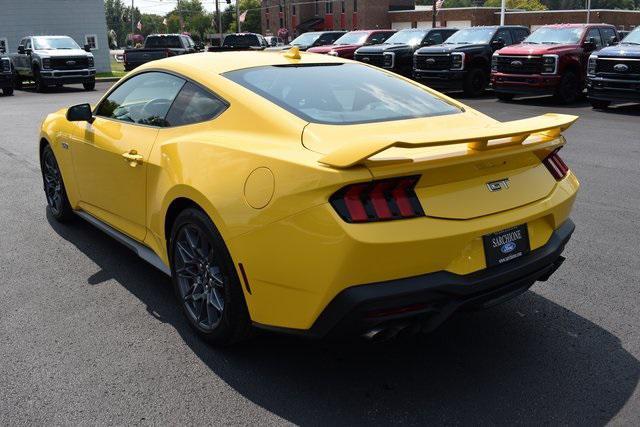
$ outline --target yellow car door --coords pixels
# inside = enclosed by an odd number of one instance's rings
[[[147,171],[146,164],[160,129],[165,125],[167,113],[173,101],[185,82],[180,78],[166,73],[150,72],[134,76],[117,87],[104,98],[94,111],[95,118],[92,123],[82,123],[82,134],[72,148],[74,166],[80,201],[79,206],[85,211],[139,241],[144,240],[146,233],[146,187]]]

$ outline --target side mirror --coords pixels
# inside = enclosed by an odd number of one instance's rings
[[[25,51],[27,55],[31,56],[32,54],[32,50],[31,48],[27,48]]]
[[[67,110],[66,117],[68,121],[73,122],[79,122],[84,121],[89,123],[93,123],[94,119],[90,104],[86,103],[84,104],[74,105]]]
[[[426,40],[422,42],[422,46],[430,46],[434,44],[433,40],[429,39]]]
[[[0,49],[0,54],[5,54],[6,52],[6,50],[4,46],[1,46]]]
[[[89,44],[85,44],[84,46],[84,50],[87,52],[91,52],[91,46]]]
[[[25,48],[23,45],[19,45],[17,50],[18,54],[24,54],[26,53]]]
[[[615,36],[611,36],[609,41],[609,45],[614,45],[618,44],[618,38]]]
[[[497,39],[492,41],[491,43],[491,47],[495,50],[501,49],[501,48],[505,47],[505,41],[501,38],[497,38]]]
[[[595,38],[592,37],[588,39],[590,40],[584,42],[583,47],[585,50],[586,51],[591,51],[595,50],[597,45],[596,44]]]

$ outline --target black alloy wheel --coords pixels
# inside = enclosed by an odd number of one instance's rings
[[[36,91],[41,93],[46,91],[48,87],[43,81],[41,76],[40,71],[38,68],[34,68],[33,74],[34,74],[35,89]]]
[[[12,96],[14,92],[14,91],[13,87],[9,86],[3,88],[3,94],[6,96]]]
[[[612,103],[611,101],[603,100],[591,99],[590,102],[593,108],[596,109],[606,110],[611,104]]]
[[[496,93],[496,97],[501,101],[508,102],[513,100],[514,96],[515,95],[511,93],[497,92]]]
[[[177,297],[189,322],[202,337],[217,345],[226,345],[242,340],[249,335],[251,326],[240,282],[224,242],[209,217],[198,209],[190,208],[180,213],[174,224],[170,242],[171,254],[172,280]]]
[[[483,94],[487,85],[487,79],[484,70],[481,68],[477,67],[469,70],[464,79],[463,86],[463,90],[465,95],[469,97],[477,97]]]
[[[14,69],[13,78],[14,84],[14,88],[18,90],[22,89],[22,85],[23,85],[22,79],[16,71]]]
[[[69,203],[61,173],[52,149],[48,144],[43,150],[41,161],[41,168],[43,177],[44,189],[49,211],[57,221],[62,222],[70,220],[73,216],[73,212]]]
[[[563,75],[561,79],[560,84],[556,91],[555,96],[558,101],[563,104],[570,104],[576,101],[581,89],[578,77],[574,72],[568,71]]]
[[[84,89],[88,91],[93,91],[95,88],[96,83],[95,80],[90,80],[92,81],[84,82],[83,85]]]

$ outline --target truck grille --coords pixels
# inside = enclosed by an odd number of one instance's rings
[[[497,56],[497,71],[501,73],[514,74],[540,74],[542,71],[542,57],[507,56]]]
[[[446,70],[450,69],[452,65],[451,56],[448,54],[444,55],[416,55],[414,58],[414,65],[415,69],[420,70]]]
[[[621,76],[632,74],[640,74],[640,60],[631,60],[619,58],[598,58],[596,62],[596,73],[606,73]],[[617,67],[620,65],[624,65],[626,67]]]
[[[10,72],[11,68],[10,61],[8,58],[1,58],[0,61],[0,71],[5,72]]]
[[[64,57],[62,58],[51,58],[51,68],[55,70],[72,70],[79,69],[88,68],[88,57]]]
[[[379,67],[382,67],[384,61],[383,54],[359,54],[355,55],[355,60],[369,64]]]

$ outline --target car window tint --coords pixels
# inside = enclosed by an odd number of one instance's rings
[[[393,33],[391,32],[383,32],[379,33],[375,33],[371,35],[368,41],[368,43],[373,44],[381,44],[389,38]]]
[[[227,105],[220,99],[205,90],[190,82],[187,82],[182,89],[176,98],[166,118],[167,126],[177,126],[191,124],[210,120],[217,116],[226,109]]]
[[[502,39],[504,41],[505,45],[509,45],[513,44],[513,41],[509,30],[504,28],[499,30],[498,30],[495,35],[494,40]]]
[[[183,79],[169,74],[157,72],[149,72],[132,77],[114,90],[100,105],[95,115],[127,122],[161,127],[166,126],[165,118],[173,101],[185,82]]]
[[[431,32],[428,37],[428,40],[430,44],[442,44],[444,40],[440,32]]]
[[[614,29],[609,27],[604,27],[600,29],[604,43],[607,45],[611,45],[611,39],[615,37],[617,42],[617,38],[616,33]]]
[[[350,124],[399,120],[459,113],[460,109],[416,85],[375,68],[353,63],[334,65],[282,66],[268,66],[242,69],[224,73],[224,76],[304,119],[311,122],[331,124]]]
[[[596,50],[601,48],[603,47],[603,43],[601,38],[600,33],[597,28],[593,28],[589,30],[587,34],[586,39],[588,42],[591,38],[595,39],[596,46]]]
[[[528,36],[528,32],[526,30],[522,29],[515,29],[514,32],[514,42],[516,43],[520,43]]]

